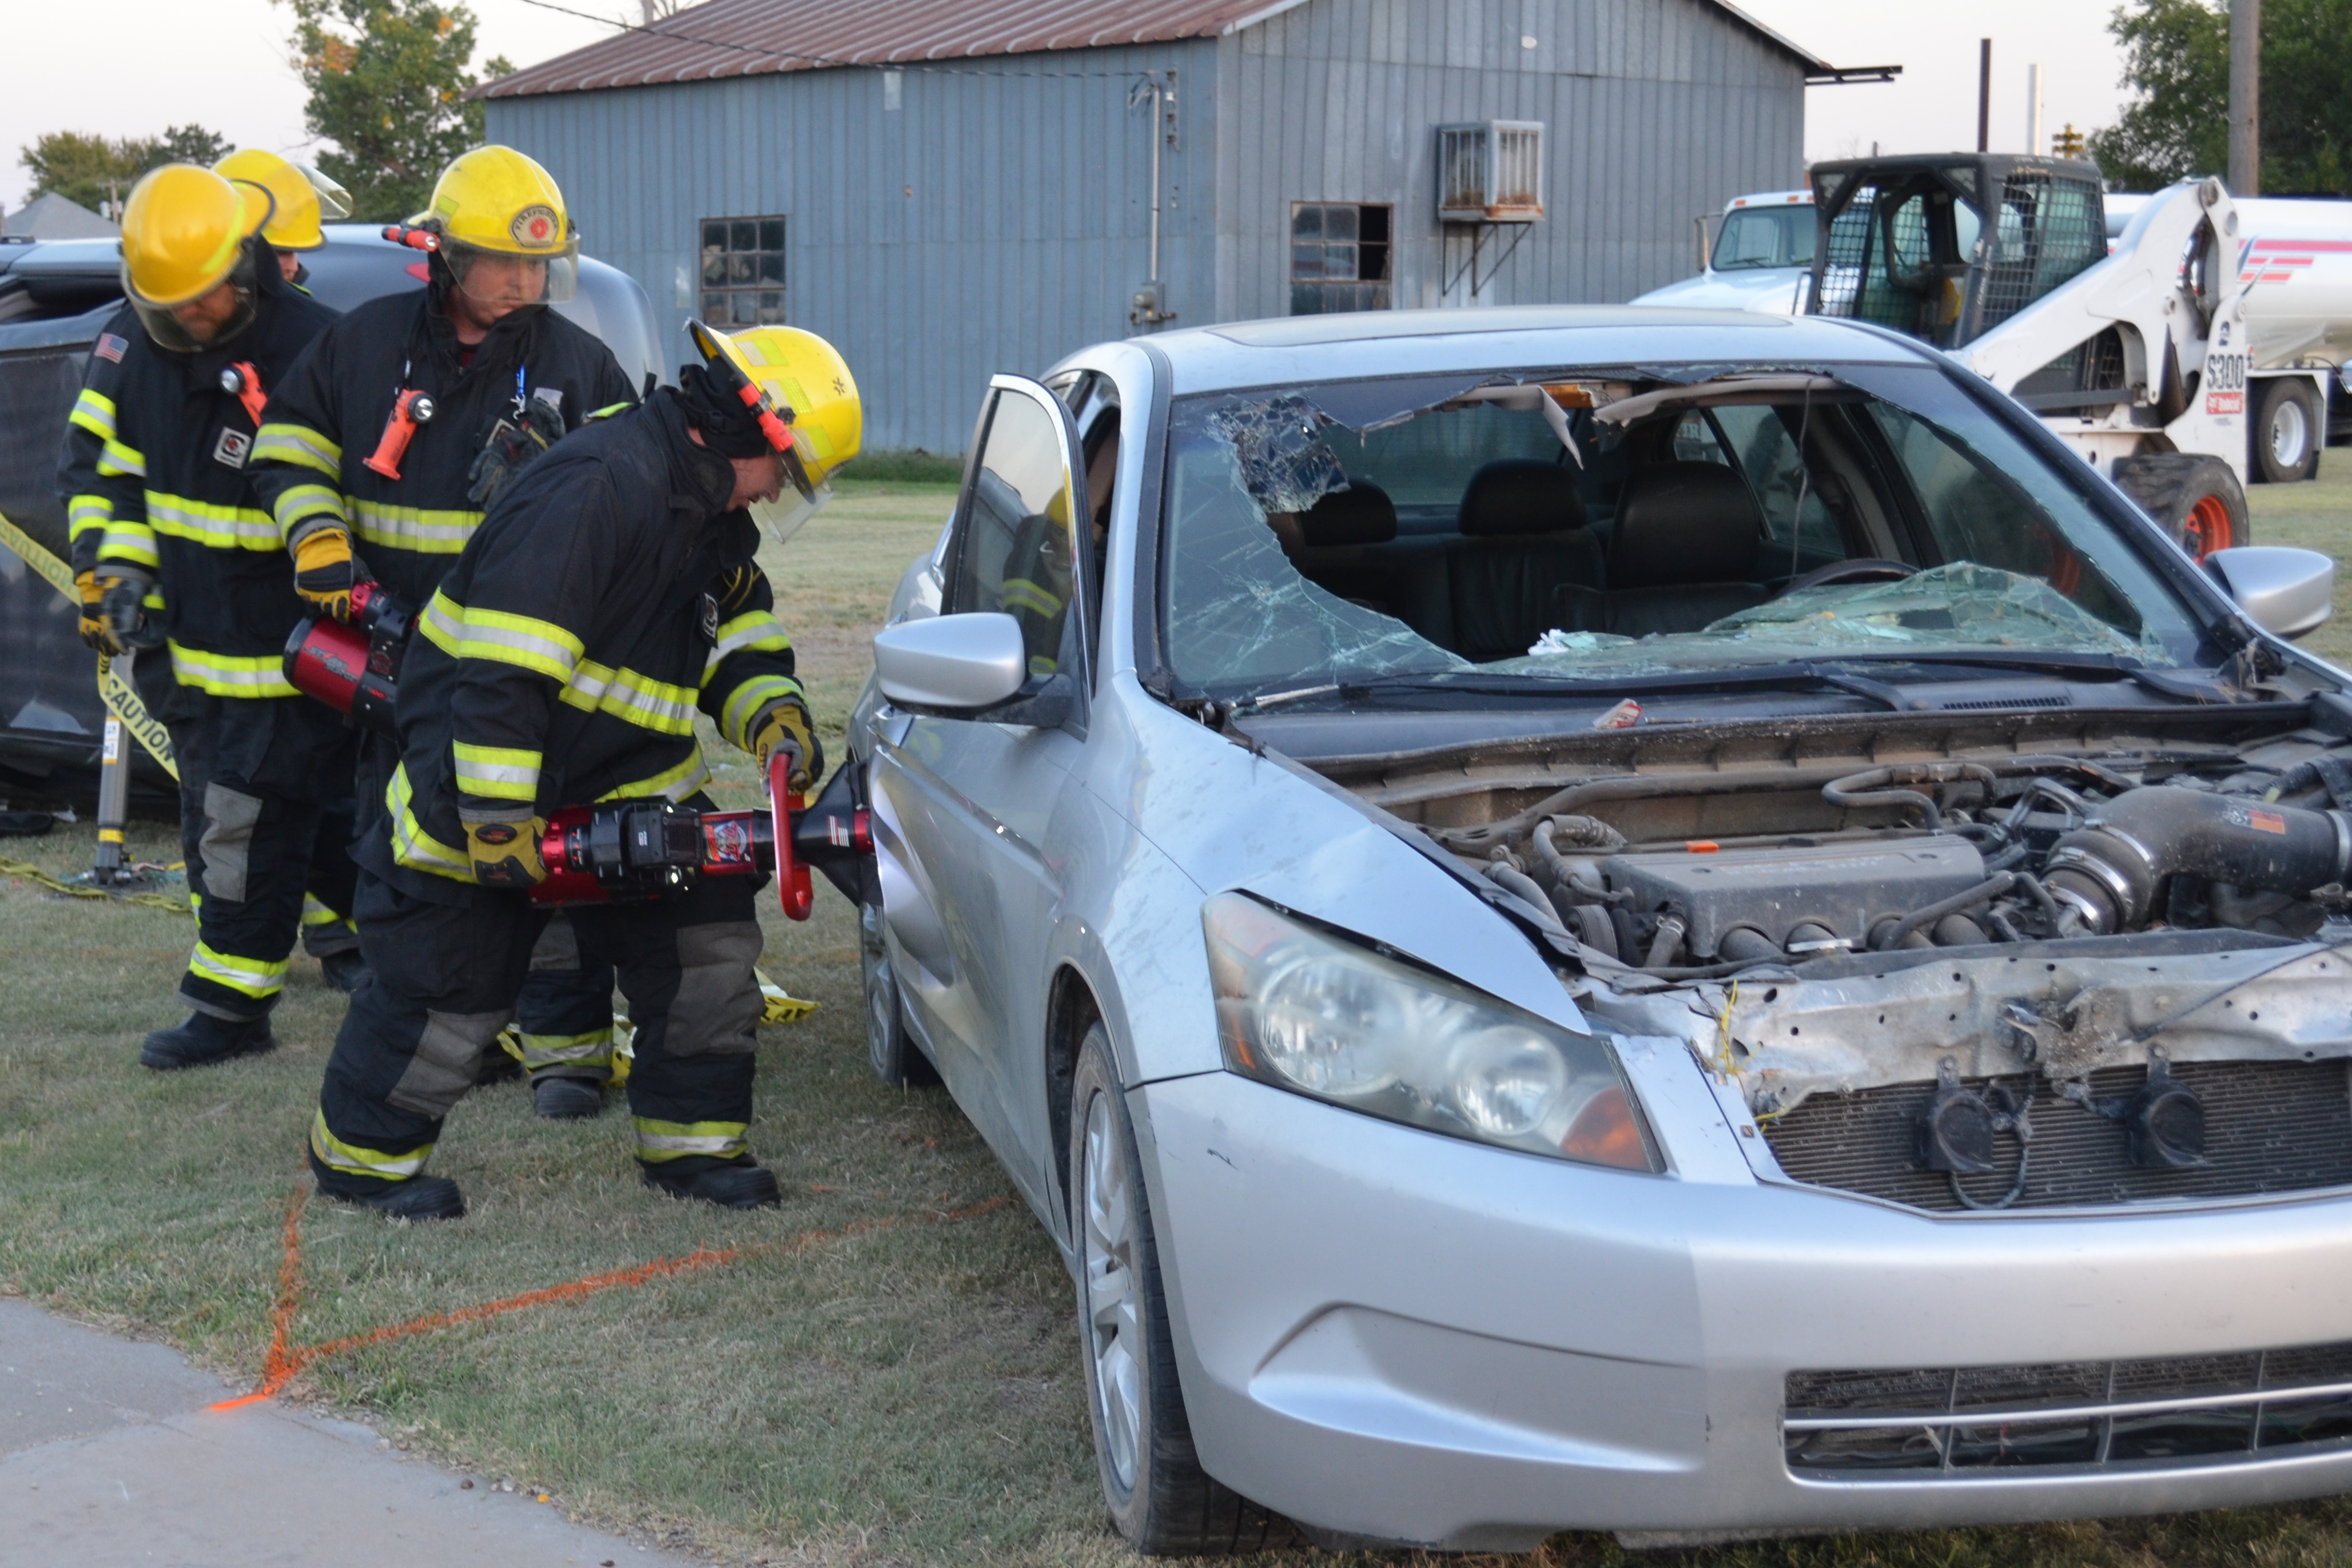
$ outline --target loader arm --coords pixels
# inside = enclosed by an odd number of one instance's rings
[[[2004,393],[2111,326],[2121,329],[2125,353],[2124,402],[2107,408],[2142,411],[2131,423],[2145,427],[2188,416],[2178,405],[2189,376],[2201,376],[2209,347],[2221,336],[2242,347],[2242,287],[2231,262],[2238,220],[2234,206],[2219,180],[2182,181],[2148,200],[2132,218],[2108,256],[1954,353],[1956,356]],[[2189,265],[2192,244],[2202,247],[2201,268]],[[2168,386],[2168,349],[2174,379]],[[2149,417],[2159,407],[2165,418]]]

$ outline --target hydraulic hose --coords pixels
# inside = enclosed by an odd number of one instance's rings
[[[2131,789],[2103,806],[2086,826],[2060,837],[2048,857],[2044,879],[2053,898],[2078,910],[2091,932],[2108,935],[2144,923],[2167,877],[2188,875],[2222,883],[2301,896],[2352,873],[2352,815],[2293,807],[2168,785]]]

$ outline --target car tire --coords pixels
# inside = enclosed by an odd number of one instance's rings
[[[2217,550],[2246,545],[2253,542],[2244,491],[2226,463],[2212,456],[2176,453],[2141,455],[2116,461],[2112,471],[2112,480],[2193,558],[2200,560]]]
[[[2318,401],[2306,379],[2288,375],[2262,383],[2249,430],[2249,473],[2257,482],[2284,483],[2303,481],[2315,474],[2318,451],[2325,439]]]
[[[904,1007],[882,931],[883,912],[877,904],[862,903],[858,906],[863,994],[870,1062],[878,1079],[896,1089],[929,1088],[941,1081],[934,1066],[914,1041],[905,1019]]]
[[[1090,1421],[1101,1482],[1112,1526],[1145,1555],[1207,1555],[1261,1550],[1297,1540],[1290,1523],[1207,1476],[1198,1461],[1181,1391],[1141,1163],[1106,1030],[1098,1021],[1087,1031],[1075,1070],[1070,1123],[1070,1219],[1079,1261],[1076,1313]]]

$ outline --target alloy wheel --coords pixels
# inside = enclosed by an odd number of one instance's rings
[[[1094,1362],[1096,1412],[1114,1480],[1122,1490],[1135,1485],[1141,1438],[1141,1343],[1135,1247],[1139,1226],[1119,1131],[1108,1096],[1097,1094],[1088,1105],[1084,1131],[1082,1212],[1087,1346]]]

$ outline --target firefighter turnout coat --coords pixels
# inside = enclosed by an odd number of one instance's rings
[[[499,321],[468,357],[461,350],[436,283],[426,289],[382,297],[357,307],[325,333],[273,395],[254,453],[254,488],[288,540],[311,518],[330,517],[349,529],[355,556],[394,598],[414,610],[425,604],[466,545],[483,516],[467,500],[470,469],[501,420],[520,427],[532,402],[552,409],[567,430],[632,404],[635,395],[611,352],[601,341],[545,306],[527,308]],[[391,478],[365,465],[377,449],[403,391],[419,391],[433,400],[433,417],[415,431]]]
[[[295,697],[280,668],[286,637],[307,611],[294,591],[281,531],[248,485],[259,424],[239,395],[224,384],[225,372],[266,392],[289,375],[300,353],[337,318],[334,311],[281,279],[274,256],[257,241],[255,316],[229,341],[189,354],[157,348],[127,307],[111,320],[94,344],[88,378],[70,416],[64,470],[74,567],[162,584],[161,610],[177,683],[220,698]]]
[[[782,701],[806,707],[789,640],[772,612],[772,588],[753,559],[760,532],[745,510],[730,509],[733,465],[693,441],[678,395],[663,388],[643,406],[590,425],[529,466],[499,501],[420,614],[402,669],[396,708],[402,759],[387,790],[390,842],[364,841],[357,852],[367,868],[415,896],[446,900],[453,884],[473,881],[460,814],[549,816],[559,806],[626,797],[688,798],[709,778],[693,728],[697,710],[711,717],[724,739],[749,751],[762,715]]]

